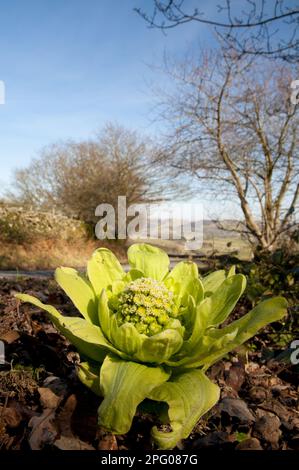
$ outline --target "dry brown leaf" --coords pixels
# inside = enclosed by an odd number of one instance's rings
[[[55,419],[55,411],[52,409],[45,409],[40,416],[31,418],[29,425],[32,429],[29,439],[29,445],[32,450],[38,450],[42,449],[46,445],[52,445],[56,438],[58,433],[54,423]]]

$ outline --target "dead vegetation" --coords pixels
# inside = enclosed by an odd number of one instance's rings
[[[53,304],[66,315],[75,315],[75,309],[54,283],[44,280],[21,279],[17,281],[0,280],[0,338],[6,345],[6,364],[0,368],[0,448],[10,449],[111,450],[135,450],[137,446],[144,451],[153,449],[149,438],[150,429],[156,422],[154,410],[150,402],[138,413],[128,434],[120,436],[112,436],[97,427],[96,417],[100,399],[84,387],[76,378],[75,369],[78,356],[74,349],[54,328],[45,314],[27,305],[20,306],[13,296],[15,292],[27,292],[40,298],[45,302]],[[299,432],[298,367],[290,364],[287,353],[269,340],[263,342],[256,337],[252,342],[216,365],[208,372],[211,378],[220,385],[222,391],[221,400],[200,422],[190,437],[179,445],[181,450],[219,449],[245,449],[268,450],[299,449]],[[246,303],[240,306],[241,311],[247,308]]]

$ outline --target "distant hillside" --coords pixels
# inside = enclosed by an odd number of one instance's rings
[[[214,221],[208,220],[203,220],[203,245],[196,250],[191,250],[186,248],[186,239],[179,240],[150,239],[151,238],[141,239],[136,238],[127,240],[129,245],[137,241],[151,243],[162,248],[168,252],[169,254],[206,256],[209,257],[218,254],[231,254],[243,259],[250,259],[252,253],[249,244],[241,238],[240,234],[230,230],[225,230],[219,229]],[[221,222],[223,226],[227,227],[229,229],[235,228],[239,221],[227,219]],[[194,231],[195,224],[192,224],[192,231]]]
[[[232,237],[236,238],[240,238],[240,234],[236,233],[237,232],[232,231],[232,229],[237,228],[236,227],[239,222],[239,221],[231,219],[227,219],[220,222],[226,228],[231,230],[224,230],[223,230],[217,227],[217,226],[216,222],[209,220],[204,220],[203,223],[203,228],[204,238],[207,239],[214,237],[230,238]]]

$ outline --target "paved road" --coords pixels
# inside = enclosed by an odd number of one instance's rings
[[[10,279],[11,278],[18,278],[27,277],[40,279],[44,278],[48,278],[52,277],[54,272],[53,270],[45,271],[18,271],[9,270],[5,271],[0,271],[0,278],[6,278]]]
[[[8,270],[6,271],[0,271],[0,279],[3,278],[11,279],[27,277],[36,279],[51,278],[54,276],[54,270],[48,270],[26,271],[18,271]],[[124,269],[126,269],[128,265],[124,265]],[[81,270],[84,271],[84,269]]]
[[[47,270],[25,271],[7,270],[4,270],[0,271],[0,278],[8,278],[8,279],[12,278],[14,279],[20,277],[27,277],[34,278],[38,279],[49,278],[53,277],[54,271],[55,270]],[[171,267],[172,267],[179,261],[181,261],[181,259],[172,259],[171,257]],[[199,268],[203,268],[205,265],[201,263],[196,260],[194,260],[199,266]],[[124,264],[123,266],[126,271],[130,269],[128,264]],[[82,273],[84,270],[84,268],[82,268]]]

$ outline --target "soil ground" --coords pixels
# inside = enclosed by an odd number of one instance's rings
[[[38,297],[44,302],[53,304],[66,315],[76,315],[75,309],[55,283],[45,279],[0,279],[0,338],[5,344],[5,364],[0,365],[0,446],[1,450],[16,449],[78,449],[135,450],[136,446],[144,451],[152,449],[150,430],[157,422],[154,415],[138,412],[129,434],[116,437],[97,428],[97,411],[100,399],[87,389],[77,380],[75,371],[78,355],[73,347],[55,329],[44,313],[29,305],[20,305],[13,295],[18,292],[25,292]],[[221,400],[198,424],[189,438],[179,443],[179,450],[222,449],[299,450],[299,369],[289,362],[290,351],[276,349],[266,331],[210,369],[209,376],[221,386]],[[246,313],[248,306],[245,302],[239,306],[235,316]]]

